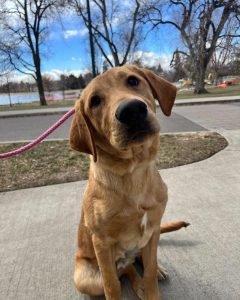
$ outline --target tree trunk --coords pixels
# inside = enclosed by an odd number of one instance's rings
[[[198,64],[196,70],[196,81],[195,85],[194,94],[201,94],[208,93],[208,92],[205,88],[205,79],[206,67],[203,65],[205,64],[197,63]]]
[[[92,25],[91,13],[89,0],[86,0],[87,4],[88,22],[89,39],[90,47],[91,57],[92,67],[92,71],[93,77],[96,77],[97,73],[96,71],[95,54],[94,44],[93,40]]]
[[[43,82],[41,71],[40,57],[36,57],[34,61],[36,70],[36,82],[38,89],[38,91],[40,99],[40,105],[42,106],[47,105],[46,98],[45,98]]]
[[[38,91],[40,99],[40,105],[42,106],[47,105],[46,98],[45,99],[44,89],[42,77],[41,72],[36,72],[36,82],[38,89]]]

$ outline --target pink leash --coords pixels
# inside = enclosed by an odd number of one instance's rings
[[[10,157],[15,156],[30,149],[39,143],[43,140],[55,130],[71,116],[75,113],[75,108],[73,108],[64,115],[54,124],[48,129],[38,137],[34,140],[28,144],[21,147],[15,150],[9,152],[3,153],[0,154],[0,159],[6,158]]]

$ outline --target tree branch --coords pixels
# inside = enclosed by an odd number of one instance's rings
[[[134,38],[136,25],[137,20],[137,16],[140,8],[140,3],[136,0],[135,3],[136,1],[136,6],[133,16],[133,22],[130,36],[124,58],[123,59],[121,64],[124,65],[126,63],[129,52],[131,48],[132,43]]]

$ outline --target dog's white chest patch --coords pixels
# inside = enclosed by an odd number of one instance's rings
[[[147,227],[148,218],[147,213],[147,212],[145,212],[142,218],[141,223],[141,228],[145,231]]]
[[[129,265],[133,263],[135,260],[136,256],[140,255],[141,251],[142,248],[146,246],[146,245],[149,241],[153,233],[153,227],[150,226],[148,220],[148,213],[145,211],[143,215],[140,220],[140,224],[138,223],[140,227],[141,231],[141,232],[138,236],[135,232],[134,235],[129,235],[129,232],[127,241],[123,242],[118,250],[120,250],[119,251],[116,256],[116,260],[117,268],[119,269],[124,268]]]
[[[141,227],[142,234],[140,239],[138,240],[137,245],[138,248],[143,248],[148,242],[151,237],[153,232],[153,228],[151,227],[149,227],[148,220],[148,216],[147,212],[145,212],[142,218],[140,227]]]

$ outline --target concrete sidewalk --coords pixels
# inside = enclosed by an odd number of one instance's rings
[[[203,162],[160,171],[169,188],[169,201],[164,220],[171,220],[182,219],[190,222],[191,226],[185,230],[167,234],[162,236],[159,249],[159,259],[169,272],[169,279],[159,284],[164,300],[240,300],[240,286],[239,282],[240,274],[240,198],[240,130],[221,132],[229,140],[229,147]],[[9,300],[68,300],[73,299],[90,300],[88,296],[79,295],[74,288],[72,277],[73,271],[73,260],[76,247],[76,236],[80,213],[81,196],[86,182],[71,183],[16,191],[0,194],[0,299]],[[136,300],[127,281],[123,280],[123,290],[122,300]]]
[[[196,98],[180,99],[176,99],[175,104],[175,106],[188,105],[210,104],[219,103],[217,104],[223,103],[227,103],[236,102],[240,101],[240,91],[238,96],[230,96],[212,97]]]
[[[71,106],[72,107],[48,108],[50,107],[25,110],[0,111],[0,118],[18,117],[29,116],[39,116],[43,115],[62,114],[67,112],[73,107]],[[240,100],[240,95],[238,96],[231,96],[213,97],[197,98],[181,99],[177,99],[175,102],[175,106],[180,106],[206,104],[222,103],[226,103],[239,102]]]

